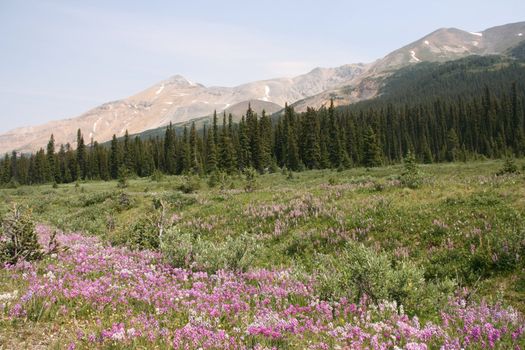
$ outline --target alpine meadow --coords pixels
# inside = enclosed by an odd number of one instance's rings
[[[22,3],[8,0],[0,8],[0,31],[11,34],[0,47],[3,77],[0,96],[0,185],[0,349],[273,349],[451,350],[478,349],[525,350],[525,36],[525,22],[508,23],[524,5],[508,0],[490,7],[456,4],[458,16],[440,10],[433,16],[415,8],[420,31],[438,21],[474,25],[491,16],[509,21],[479,32],[433,27],[428,34],[369,63],[354,63],[328,68],[316,68],[297,76],[291,67],[295,55],[338,63],[342,51],[330,48],[343,36],[352,38],[344,56],[380,40],[372,26],[391,26],[390,40],[414,39],[409,27],[398,24],[414,3],[402,0],[393,15],[369,14],[372,5],[354,4],[372,24],[351,18],[368,30],[358,33],[356,24],[339,20],[350,4],[334,1],[330,5],[342,7],[332,21],[315,23],[246,23],[246,15],[257,10],[247,3],[227,2],[223,8],[206,0],[197,5],[152,1],[150,5],[95,1],[89,5],[59,1]],[[185,72],[201,71],[212,81],[228,70],[247,81],[277,56],[286,60],[287,77],[253,81],[230,87],[199,84],[177,74],[129,97],[111,101],[68,119],[51,116],[83,110],[77,104],[98,94],[110,101],[111,93],[126,94],[121,82],[140,84],[180,65]],[[295,11],[306,19],[321,16],[321,5],[294,3]],[[28,47],[41,48],[41,58],[26,57]],[[53,45],[45,49],[39,41],[44,36],[54,37]],[[23,124],[14,124],[17,115],[35,118]],[[287,48],[278,46],[283,38],[295,38]],[[270,9],[260,9],[259,17],[271,17]],[[187,33],[174,30],[179,25],[191,26]],[[314,30],[318,33],[305,42],[303,37]],[[41,63],[50,70],[33,71]],[[207,43],[208,55],[202,52],[201,43]],[[250,54],[250,45],[263,51]],[[311,45],[324,48],[312,54]]]

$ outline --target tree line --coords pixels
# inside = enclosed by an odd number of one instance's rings
[[[14,184],[68,183],[80,180],[108,180],[126,176],[148,177],[157,171],[167,174],[209,174],[219,171],[231,174],[240,172],[247,168],[253,168],[261,173],[282,168],[298,171],[309,169],[342,168],[361,166],[371,167],[399,162],[410,150],[421,163],[444,162],[472,159],[478,157],[498,158],[510,154],[522,157],[525,153],[525,141],[524,92],[513,82],[507,92],[495,94],[486,86],[479,96],[466,99],[459,97],[445,99],[441,98],[410,104],[372,104],[364,108],[334,108],[333,103],[327,108],[309,109],[303,113],[298,113],[290,106],[286,106],[281,116],[272,118],[263,112],[259,117],[250,107],[239,123],[234,123],[231,115],[222,114],[222,122],[215,112],[211,122],[198,129],[194,123],[178,130],[170,123],[163,135],[144,140],[126,135],[119,139],[114,135],[109,144],[100,144],[95,141],[85,142],[82,132],[78,130],[75,149],[69,144],[57,146],[52,134],[46,148],[30,155],[13,153],[5,155],[0,162],[0,184]]]

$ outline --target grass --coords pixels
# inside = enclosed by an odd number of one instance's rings
[[[388,254],[394,263],[408,262],[422,268],[427,282],[454,281],[456,287],[469,287],[475,298],[504,303],[525,312],[525,178],[523,174],[495,175],[503,165],[503,161],[480,161],[476,162],[424,165],[420,166],[424,181],[420,188],[410,189],[400,186],[399,177],[403,170],[401,165],[369,169],[358,168],[341,171],[324,170],[295,173],[291,180],[281,172],[257,177],[255,192],[244,192],[244,178],[232,176],[223,187],[209,188],[202,178],[200,189],[188,195],[177,190],[185,179],[181,177],[165,176],[159,181],[148,179],[131,179],[127,188],[119,189],[116,182],[90,182],[62,185],[55,189],[48,185],[1,190],[0,214],[6,213],[14,202],[31,207],[35,221],[68,231],[82,231],[116,244],[126,244],[130,230],[143,230],[159,212],[152,203],[160,198],[167,203],[169,218],[178,229],[213,245],[224,243],[230,237],[248,236],[256,239],[258,248],[250,263],[252,268],[292,268],[309,274],[316,272],[320,255],[337,259],[349,241],[359,241],[374,252]],[[10,330],[20,339],[20,329],[33,335],[32,326],[11,326]],[[13,291],[5,274],[0,274],[0,291]],[[60,334],[60,326],[50,324],[56,334]],[[141,220],[147,223],[139,227],[135,224]]]

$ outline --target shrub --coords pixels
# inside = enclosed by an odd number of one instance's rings
[[[126,193],[123,192],[119,194],[117,200],[118,209],[121,210],[127,210],[133,207],[133,199]]]
[[[150,177],[151,181],[160,182],[164,179],[164,175],[159,169],[155,169]]]
[[[117,187],[120,188],[127,188],[129,184],[128,181],[129,174],[129,170],[125,167],[120,167],[118,173],[118,178]]]
[[[416,161],[416,159],[413,153],[409,151],[403,161],[404,169],[402,174],[400,178],[402,184],[407,187],[414,189],[419,187],[422,183],[422,176]]]
[[[172,227],[167,230],[160,248],[172,266],[186,268],[213,273],[219,270],[224,269],[236,271],[244,271],[253,266],[253,262],[260,247],[255,238],[247,234],[242,234],[237,237],[227,236],[223,242],[215,242],[209,241],[200,236],[185,232],[181,232],[178,227]]]
[[[113,239],[113,243],[124,244],[132,249],[159,249],[159,231],[156,222],[157,218],[152,214],[147,214],[142,216],[131,225],[131,227],[127,227],[122,231],[119,232]]]
[[[221,171],[214,171],[209,177],[208,182],[208,187],[213,188],[219,185],[221,190],[225,190],[227,186],[227,174]]]
[[[183,182],[178,186],[178,190],[179,190],[184,193],[191,193],[195,192],[200,189],[201,185],[200,179],[198,177],[194,176],[184,176],[183,178]]]
[[[244,169],[245,182],[245,186],[244,188],[246,192],[252,192],[254,191],[256,187],[257,182],[256,184],[257,171],[251,167]]]
[[[100,193],[95,193],[87,195],[81,195],[79,198],[79,206],[83,207],[87,207],[105,202],[108,199],[115,197],[116,194],[113,192],[98,192]]]
[[[511,156],[507,156],[505,159],[503,166],[498,172],[497,175],[513,174],[518,172],[518,168],[515,162],[515,158]]]
[[[2,232],[0,236],[0,262],[16,263],[20,259],[28,261],[38,260],[42,258],[44,253],[42,247],[40,246],[33,222],[29,210],[21,210],[16,204],[10,213],[6,216],[2,222]]]
[[[356,242],[349,242],[337,257],[323,255],[319,255],[317,268],[319,273],[318,293],[324,299],[335,299],[346,297],[357,302],[365,295],[375,303],[385,300],[395,301],[403,305],[407,311],[412,312],[431,309],[436,307],[435,300],[439,298],[445,299],[455,286],[448,280],[439,285],[426,282],[424,275],[424,270],[414,264],[405,261],[394,264],[390,256],[385,253],[379,253]]]
[[[177,192],[168,192],[162,196],[162,199],[166,201],[167,204],[172,208],[179,210],[196,203],[197,200],[192,196],[181,194],[183,193]]]

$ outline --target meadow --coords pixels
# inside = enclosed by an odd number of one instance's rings
[[[15,204],[28,208],[43,249],[49,251],[54,236],[59,247],[39,261],[6,264],[0,273],[0,348],[111,349],[173,348],[178,349],[465,349],[525,349],[525,179],[522,159],[515,162],[522,173],[499,173],[504,166],[503,161],[490,160],[462,163],[419,165],[416,178],[407,178],[405,166],[296,172],[280,171],[266,175],[230,176],[219,174],[206,178],[155,174],[150,178],[20,187],[0,190],[0,213],[4,218]]]

